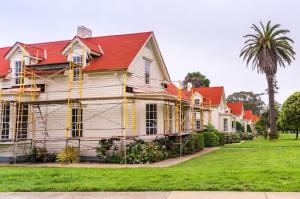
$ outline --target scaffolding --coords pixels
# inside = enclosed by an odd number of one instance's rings
[[[116,77],[120,83],[108,85],[84,85],[84,67],[87,56],[83,48],[80,54],[71,46],[69,53],[69,59],[66,65],[59,67],[41,69],[37,66],[31,65],[25,62],[25,48],[22,47],[21,70],[17,81],[19,81],[16,99],[3,99],[3,95],[14,95],[16,88],[2,90],[2,80],[1,81],[0,97],[1,103],[1,121],[3,117],[6,103],[11,105],[11,115],[16,116],[12,122],[13,134],[12,138],[4,141],[13,143],[13,159],[16,163],[18,154],[30,153],[32,146],[40,145],[44,148],[50,147],[55,148],[54,145],[77,146],[81,151],[86,151],[95,150],[95,143],[101,140],[110,137],[115,137],[123,141],[119,147],[124,152],[125,160],[127,155],[126,146],[130,141],[140,136],[136,131],[137,125],[136,105],[135,101],[137,98],[129,93],[128,89],[138,89],[144,92],[157,93],[161,92],[161,89],[146,88],[142,84],[129,85],[127,81],[128,76],[136,78],[144,78],[137,75],[129,74],[125,71],[120,72]],[[183,135],[194,133],[196,125],[195,113],[201,111],[201,121],[204,117],[204,111],[208,111],[209,115],[211,104],[200,103],[202,105],[195,105],[194,100],[193,88],[188,99],[182,95],[184,91],[181,85],[181,81],[178,81],[178,86],[177,95],[167,98],[152,99],[163,101],[163,113],[164,127],[163,132],[158,132],[155,137],[164,136],[175,136],[179,137],[180,156],[182,156],[182,152],[183,146],[187,143],[183,142]],[[121,96],[100,96],[91,97],[84,95],[84,90],[101,89],[108,89],[121,88],[122,92]],[[91,121],[95,118],[100,118],[105,121],[112,124],[113,127],[85,127],[84,122]],[[100,135],[89,137],[83,135],[83,131],[96,132],[120,132],[120,134],[111,136],[107,135]],[[115,109],[121,110],[121,121],[113,121],[110,117],[105,115]],[[67,75],[67,85],[52,79],[60,75]],[[58,99],[48,99],[48,96],[51,92],[65,96]],[[59,86],[57,90],[46,90],[45,85],[47,83]],[[65,137],[57,136],[49,136],[49,132],[54,135],[62,132],[65,131]],[[31,137],[26,137],[22,135],[29,130],[31,133]],[[161,79],[151,79],[151,81],[157,81],[161,84]],[[51,123],[52,118],[59,122],[55,124]],[[73,59],[73,55],[80,57],[77,61]],[[61,115],[62,110],[66,107],[66,113]],[[93,106],[97,108],[88,108],[88,105]],[[87,117],[83,118],[84,111]],[[65,121],[65,124],[61,124],[60,121]],[[20,153],[19,146],[23,147]],[[39,96],[44,94],[44,99]],[[38,50],[36,59],[38,59]],[[3,125],[0,126],[2,131]]]

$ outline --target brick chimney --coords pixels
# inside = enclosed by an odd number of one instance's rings
[[[88,38],[92,37],[92,30],[84,26],[78,26],[77,29],[77,36],[83,38]]]

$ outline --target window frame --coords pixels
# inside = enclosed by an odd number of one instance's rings
[[[201,120],[200,119],[196,119],[196,130],[201,130]]]
[[[223,120],[223,130],[224,132],[228,132],[228,128],[229,130],[228,125],[228,120],[229,119],[225,118]],[[226,122],[225,123],[225,121],[226,121]]]
[[[10,135],[10,107],[11,107],[10,103],[5,103],[1,102],[3,103],[2,106],[1,123],[2,121],[1,130],[1,139],[9,139]]]
[[[196,99],[198,98],[194,99],[194,104],[196,105],[200,105],[200,99]]]
[[[79,137],[83,137],[83,108],[77,107],[72,107],[71,124],[71,129],[72,137],[75,138]],[[80,125],[79,130],[77,124],[79,124]],[[77,114],[80,112],[80,115]],[[79,122],[77,121],[80,120]]]
[[[15,61],[14,64],[14,75],[13,73],[14,79],[15,81],[13,82],[17,85],[21,85],[19,84],[24,83],[24,77],[22,80],[21,76],[22,78],[22,69],[23,71],[22,61]]]
[[[148,103],[150,104],[146,104],[145,109],[146,107],[145,114],[145,125],[146,135],[157,135],[157,129],[158,123],[157,116],[157,108],[158,108],[157,104],[153,103]]]
[[[17,139],[27,139],[28,137],[28,130],[29,122],[28,124],[29,116],[29,112],[28,105],[26,104],[20,104],[21,106],[21,110],[20,108],[21,114],[19,114],[19,105],[16,106],[17,110],[16,119],[16,127],[18,127],[17,130]]]
[[[82,65],[80,66],[83,67],[83,61],[82,56],[75,55],[77,56],[73,56],[72,58],[73,64],[74,62],[73,75],[73,81],[79,81],[80,79],[80,70],[78,65]],[[83,76],[82,74],[82,78],[83,80]]]
[[[151,65],[151,61],[147,59],[144,59],[145,63],[144,64],[145,78],[145,84],[149,85],[150,83],[150,77]]]

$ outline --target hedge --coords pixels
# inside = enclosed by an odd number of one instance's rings
[[[204,143],[205,147],[214,147],[219,145],[219,139],[218,135],[214,132],[204,132]]]

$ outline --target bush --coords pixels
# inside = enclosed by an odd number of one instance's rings
[[[38,162],[55,162],[55,154],[48,153],[47,149],[44,147],[39,147],[33,146],[32,151],[31,149],[30,161],[33,162],[37,163]]]
[[[57,162],[62,163],[60,164],[65,164],[76,163],[80,162],[79,151],[78,149],[72,146],[68,146],[60,152],[58,153],[56,158]]]
[[[244,132],[245,130],[244,126],[238,121],[236,121],[236,131],[239,132]]]
[[[219,146],[224,146],[225,144],[225,134],[221,132],[217,131],[214,131],[218,137],[219,139]]]
[[[233,143],[240,143],[241,139],[240,140],[240,135],[236,133],[232,133]]]
[[[128,145],[127,152],[127,157],[126,159],[127,163],[136,164],[152,163],[166,159],[168,156],[165,146],[162,145],[157,142],[153,142],[147,143],[142,140],[136,140],[136,141]]]
[[[240,138],[243,140],[253,140],[254,138],[254,137],[253,133],[248,132],[244,132],[243,134],[242,132]]]
[[[239,143],[240,141],[240,135],[238,133],[230,132],[226,132],[225,135],[225,144]]]
[[[123,158],[121,154],[120,155],[120,151],[114,144],[115,141],[119,141],[119,139],[115,138],[111,138],[109,139],[104,139],[99,141],[98,146],[97,148],[96,146],[96,151],[97,157],[99,162],[106,163],[118,163],[122,162]]]
[[[219,145],[219,139],[216,133],[214,132],[204,132],[204,141],[205,147],[214,147]]]
[[[196,134],[199,136],[199,148],[200,150],[204,149],[205,144],[204,143],[204,135],[205,134],[201,133]]]
[[[252,129],[250,125],[248,123],[247,125],[247,132],[252,132]]]

